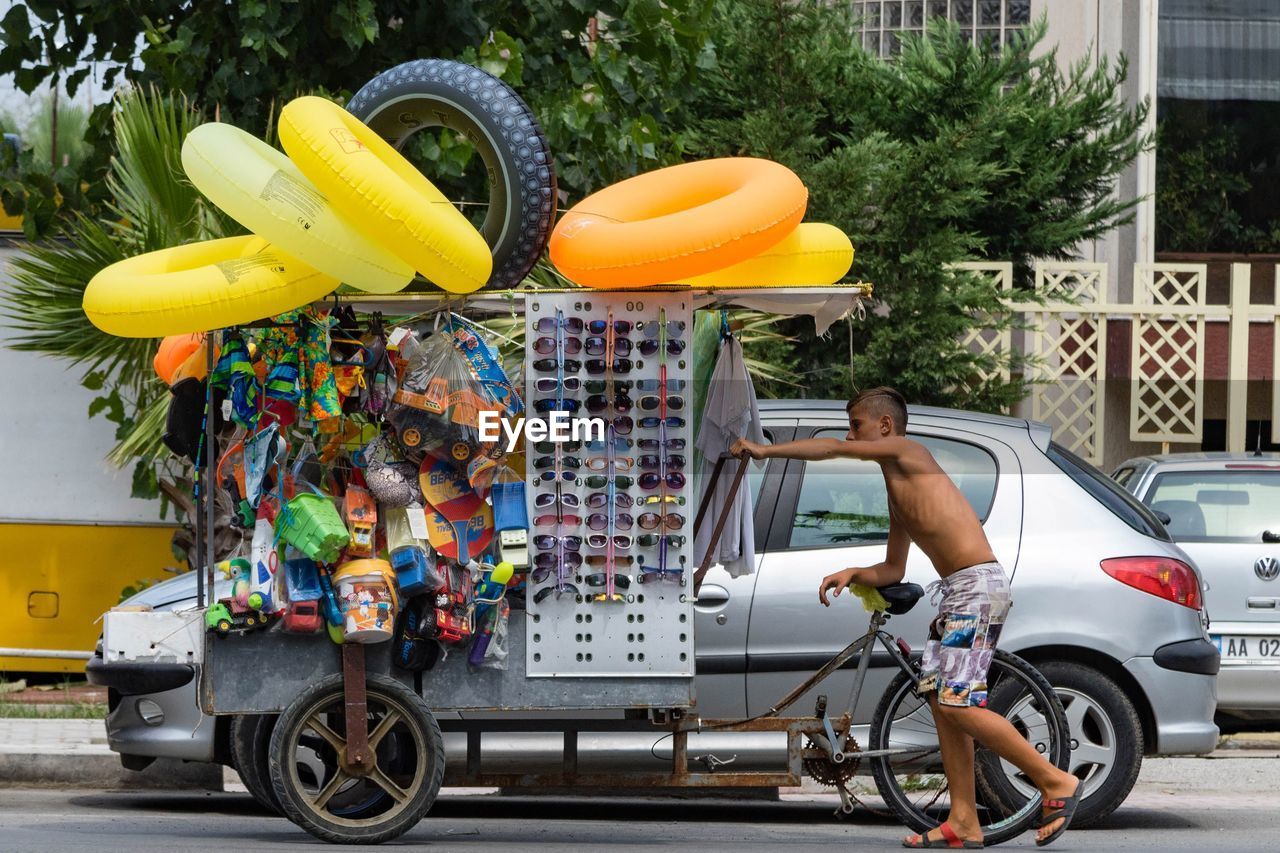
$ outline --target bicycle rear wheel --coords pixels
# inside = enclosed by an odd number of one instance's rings
[[[901,672],[885,691],[872,718],[869,750],[910,749],[914,752],[871,759],[873,773],[881,798],[912,831],[923,833],[942,823],[951,808],[932,713],[928,701],[915,693],[915,679]],[[1012,654],[997,649],[988,674],[988,709],[1005,716],[1050,762],[1065,770],[1069,755],[1068,729],[1063,708],[1051,686],[1029,663]],[[1039,795],[1004,800],[1003,805],[994,797],[980,797],[978,805],[985,842],[990,845],[1006,841],[1031,828],[1040,811]],[[974,759],[978,791],[990,788],[985,780],[1005,776],[999,756],[980,746]]]

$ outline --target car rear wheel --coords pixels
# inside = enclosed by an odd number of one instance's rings
[[[1036,666],[1053,686],[1063,705],[1069,728],[1072,748],[1068,770],[1084,781],[1084,795],[1072,825],[1082,827],[1097,823],[1121,805],[1135,784],[1142,764],[1144,739],[1142,724],[1132,703],[1122,688],[1109,676],[1090,666],[1066,661],[1043,661]],[[1021,796],[1035,789],[1015,767],[1005,762],[1006,784],[992,787],[1017,791]],[[999,790],[984,794],[999,796]]]
[[[249,793],[261,807],[275,815],[283,814],[270,783],[268,771],[268,748],[273,727],[276,719],[276,715],[244,715],[233,718],[230,731],[230,741],[237,772]]]

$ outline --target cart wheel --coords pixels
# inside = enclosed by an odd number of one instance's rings
[[[335,674],[314,684],[293,701],[278,718],[269,747],[270,781],[286,817],[317,838],[335,843],[372,844],[395,838],[414,827],[432,806],[442,783],[445,765],[442,735],[437,721],[420,697],[401,683],[382,675],[367,676],[368,739],[373,766],[365,770],[349,763],[346,751],[343,680]]]

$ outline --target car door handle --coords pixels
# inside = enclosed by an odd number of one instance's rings
[[[1280,604],[1280,600],[1275,598],[1249,597],[1247,600],[1247,607],[1251,609],[1276,609],[1278,604]]]
[[[712,610],[720,608],[726,605],[730,598],[729,590],[719,585],[711,584],[704,584],[700,590],[694,605],[701,609],[708,609]]]

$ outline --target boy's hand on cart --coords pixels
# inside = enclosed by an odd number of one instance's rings
[[[819,591],[819,600],[825,607],[830,605],[827,596],[828,591],[832,591],[832,598],[838,597],[842,591],[854,582],[860,569],[856,567],[851,567],[824,577],[820,584]]]
[[[765,459],[768,446],[752,442],[746,439],[737,439],[730,448],[730,453],[735,457],[740,458]]]

